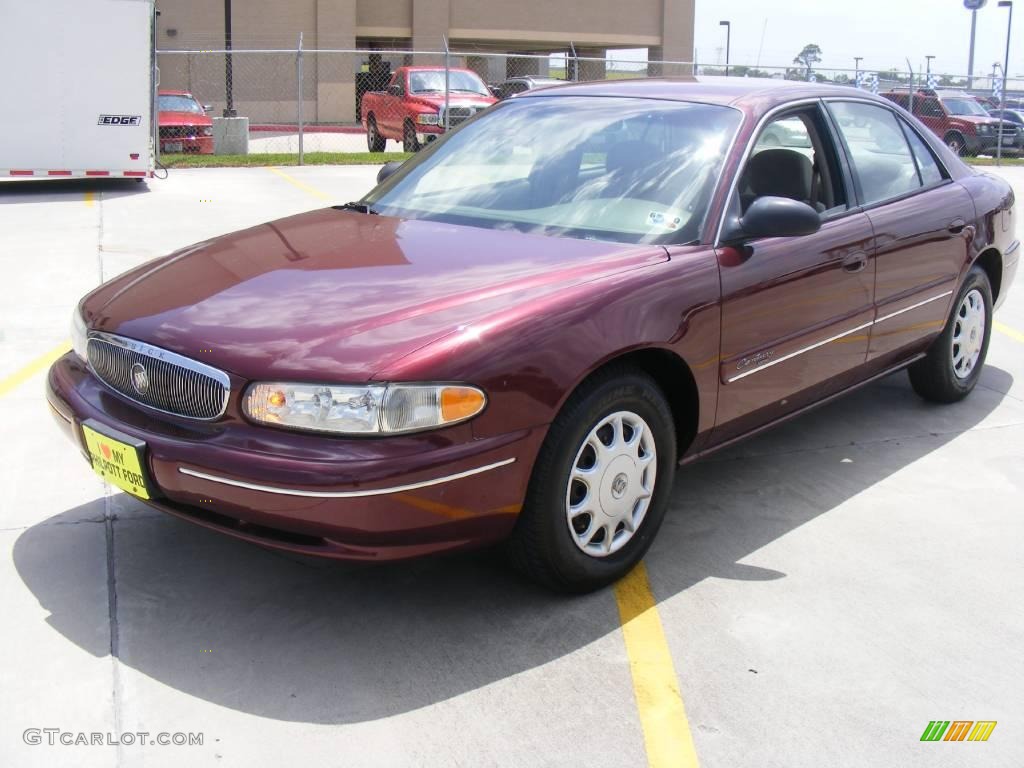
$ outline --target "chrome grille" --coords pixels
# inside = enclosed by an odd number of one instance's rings
[[[453,127],[465,121],[471,117],[476,113],[477,109],[473,107],[462,107],[452,106],[448,108],[448,123],[449,127]],[[445,123],[444,107],[442,107],[440,114],[440,118],[442,125]]]
[[[1017,135],[1019,129],[1013,123],[1004,122],[999,125],[999,132],[1001,137],[1012,137]]]
[[[130,339],[109,334],[95,332],[90,335],[88,343],[88,362],[93,372],[103,383],[130,400],[160,411],[189,418],[211,420],[224,414],[230,390],[230,380],[224,372],[172,352]]]

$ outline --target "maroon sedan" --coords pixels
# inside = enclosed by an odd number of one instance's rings
[[[158,509],[261,545],[340,558],[381,561],[504,542],[514,564],[557,589],[581,591],[604,585],[624,574],[648,549],[666,513],[675,468],[894,370],[907,368],[916,392],[934,402],[956,402],[973,390],[984,363],[994,310],[1004,299],[1018,263],[1013,194],[1007,183],[966,166],[921,124],[890,102],[847,88],[736,79],[726,82],[622,81],[569,85],[521,95],[477,116],[400,167],[385,166],[380,184],[361,201],[295,216],[198,244],[135,269],[90,292],[73,315],[74,349],[50,369],[47,395],[59,422],[100,474]]]

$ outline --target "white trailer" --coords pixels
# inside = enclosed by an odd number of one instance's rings
[[[147,178],[153,176],[155,157],[154,101],[157,75],[154,51],[154,0],[0,0],[0,72],[4,72],[0,112],[0,178],[125,177]]]

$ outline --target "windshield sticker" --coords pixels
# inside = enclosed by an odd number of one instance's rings
[[[650,211],[647,217],[647,226],[658,227],[670,230],[677,230],[681,223],[681,218],[677,216],[666,215],[655,211]]]

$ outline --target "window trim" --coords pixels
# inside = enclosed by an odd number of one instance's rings
[[[849,161],[852,178],[855,183],[858,203],[857,210],[866,212],[881,206],[901,201],[918,194],[952,183],[952,178],[947,169],[927,141],[915,128],[915,132],[932,154],[944,176],[942,183],[926,187],[922,186],[882,200],[865,203],[859,176],[852,162],[845,137],[838,128],[843,151]],[[899,125],[905,123],[910,127],[908,122],[897,112],[886,104],[871,99],[842,97],[830,97],[823,100],[830,115],[838,127],[838,121],[832,113],[831,105],[838,102],[847,103],[857,103],[874,106],[890,113]],[[917,168],[917,160],[905,135],[904,140]]]

